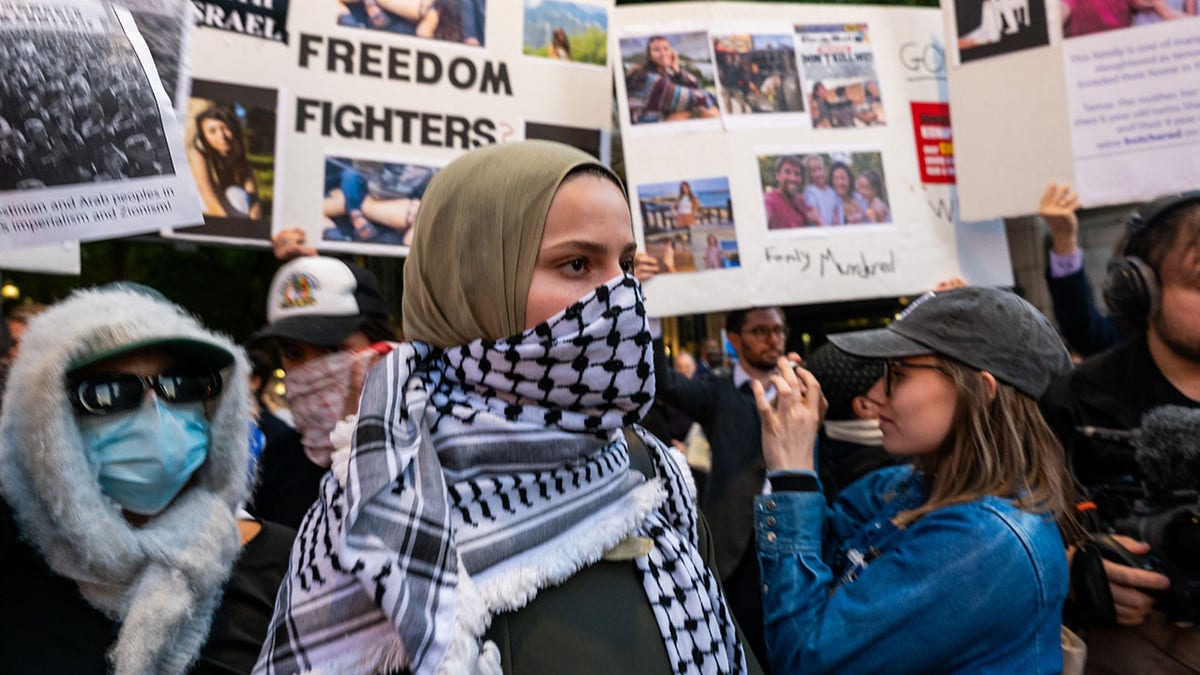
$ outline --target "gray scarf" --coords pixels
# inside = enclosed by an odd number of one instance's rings
[[[28,323],[19,359],[14,362],[0,417],[0,493],[11,509],[22,536],[32,544],[55,574],[75,581],[86,601],[120,623],[120,632],[108,655],[116,675],[153,675],[183,673],[193,663],[207,637],[213,613],[241,546],[234,511],[247,489],[249,397],[246,385],[249,370],[239,348],[226,337],[209,332],[174,304],[133,290],[104,289],[78,292]],[[168,508],[141,527],[130,526],[117,505],[100,491],[95,468],[90,466],[64,385],[67,364],[140,342],[179,337],[206,342],[237,355],[235,363],[224,371],[225,389],[209,410],[211,439],[208,457],[183,493]]]

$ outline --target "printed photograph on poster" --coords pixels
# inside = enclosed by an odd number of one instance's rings
[[[525,55],[546,58],[558,61],[607,66],[608,32],[608,11],[605,6],[559,0],[524,0],[523,51]]]
[[[1197,17],[1197,0],[1132,0],[1116,3],[1099,0],[1062,0],[1060,4],[1062,25],[1064,38],[1069,38],[1181,19]]]
[[[708,34],[702,31],[620,38],[620,46],[630,121],[636,125],[719,118],[720,112],[716,96],[715,74],[710,49]]]
[[[874,126],[886,124],[881,92],[874,62],[874,55],[866,24],[840,24],[836,25],[795,25],[803,81],[808,89],[808,102],[814,128],[849,128]]]
[[[190,44],[189,36],[194,19],[193,6],[186,0],[117,0],[117,4],[130,11],[141,34],[149,49],[163,87],[176,110],[182,110],[180,103],[189,95],[190,81],[183,56]]]
[[[199,27],[225,31],[284,43],[288,43],[287,21],[289,5],[289,0],[275,0],[246,2],[246,0],[191,0],[195,7],[196,22]]]
[[[187,175],[178,122],[155,71],[152,58],[130,12],[111,3],[70,0],[0,0],[0,247],[32,245],[62,241],[100,239],[201,221],[194,190]]]
[[[757,158],[763,194],[763,206],[769,231],[785,231],[818,227],[883,224],[892,222],[883,170],[882,155],[878,152],[835,152],[825,153],[762,155]]]
[[[1049,41],[1044,0],[954,0],[951,7],[954,14],[958,62],[964,63],[979,59],[1047,45]],[[1061,6],[1066,7],[1068,3],[1064,1]]]
[[[646,251],[657,259],[663,273],[688,272],[734,268],[741,266],[728,177],[709,177],[667,182],[645,184],[637,186],[638,206],[642,220]]]
[[[318,0],[338,3],[337,24],[341,26],[381,31],[389,33],[477,46],[483,46],[485,37],[486,0]]]
[[[110,7],[98,4],[91,8],[66,5],[61,13],[48,13],[53,5],[3,1],[0,5],[0,192],[127,180],[134,178],[172,174],[174,170],[154,92],[138,58]]]
[[[328,155],[325,159],[323,213],[325,222],[322,237],[324,241],[409,246],[413,237],[416,214],[426,188],[439,167],[415,163],[388,162]]]
[[[713,45],[720,89],[720,103],[726,115],[792,112],[802,112],[805,108],[799,77],[792,34],[751,34],[714,35]]]
[[[277,107],[277,91],[224,83],[195,80],[184,123],[184,139],[190,170],[201,199],[205,226],[182,229],[178,233],[250,239],[270,240],[275,174]]]

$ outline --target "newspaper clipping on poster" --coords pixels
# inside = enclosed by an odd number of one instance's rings
[[[951,103],[954,107],[960,188],[965,216],[980,218],[1023,215],[1034,211],[1047,182],[1070,182],[1076,189],[1085,208],[1142,201],[1164,194],[1200,188],[1200,74],[1200,21],[1195,0],[1169,0],[1115,5],[1097,0],[1071,0],[1042,4],[1033,0],[1028,5],[1030,17],[1047,16],[1049,42],[1032,44],[967,62],[967,54],[975,48],[962,23],[947,20],[946,27],[964,63],[950,70]],[[982,0],[983,13],[999,11],[1002,25],[1008,26],[1008,12],[1021,4]],[[943,4],[948,14],[973,0],[956,0],[953,7]]]
[[[804,304],[919,293],[960,272],[957,260],[955,218],[949,140],[938,125],[945,122],[945,73],[939,12],[928,9],[734,3],[673,3],[616,8],[610,42],[618,84],[618,107],[636,236],[665,271],[647,284],[648,307],[654,315],[671,315],[775,304]],[[921,132],[938,137],[931,156],[918,155]]]
[[[64,241],[103,239],[201,221],[195,190],[186,168],[178,122],[147,49],[129,12],[110,3],[85,0],[0,0],[0,157],[0,249]]]
[[[205,225],[174,230],[166,236],[266,247],[273,232],[298,226],[321,251],[406,256],[421,199],[435,172],[458,156],[478,147],[529,137],[570,143],[606,160],[611,114],[612,75],[608,59],[610,0],[524,0],[506,4],[476,0],[391,0],[368,3],[346,0],[322,0],[290,14],[279,0],[256,5],[277,12],[256,22],[264,31],[270,17],[277,37],[237,34],[227,26],[233,15],[210,7],[231,3],[209,0],[192,43],[193,86],[182,127],[190,173],[201,197]]]

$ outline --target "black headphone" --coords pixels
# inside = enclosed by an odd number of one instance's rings
[[[1156,310],[1160,301],[1159,283],[1156,274],[1147,262],[1138,256],[1130,254],[1134,243],[1140,240],[1146,232],[1165,223],[1168,216],[1185,206],[1200,202],[1200,190],[1158,198],[1145,205],[1129,219],[1126,225],[1125,244],[1121,255],[1115,257],[1109,262],[1103,289],[1103,296],[1113,318],[1118,322],[1134,326],[1142,325]]]

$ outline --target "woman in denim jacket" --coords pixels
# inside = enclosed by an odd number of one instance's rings
[[[815,475],[813,449],[822,403],[818,382],[805,369],[782,368],[774,380],[775,402],[756,384],[755,392],[763,422],[763,447],[773,492],[756,499],[757,546],[763,581],[766,641],[774,673],[962,672],[981,673],[1058,673],[1063,665],[1060,643],[1061,608],[1069,585],[1063,539],[1074,540],[1077,533],[1062,450],[1039,413],[1035,401],[1055,373],[1070,367],[1066,350],[1045,318],[1014,294],[970,286],[924,297],[886,329],[831,336],[834,345],[856,356],[885,359],[886,374],[867,395],[878,407],[885,450],[912,463],[877,471],[848,486],[831,508],[826,506]]]

